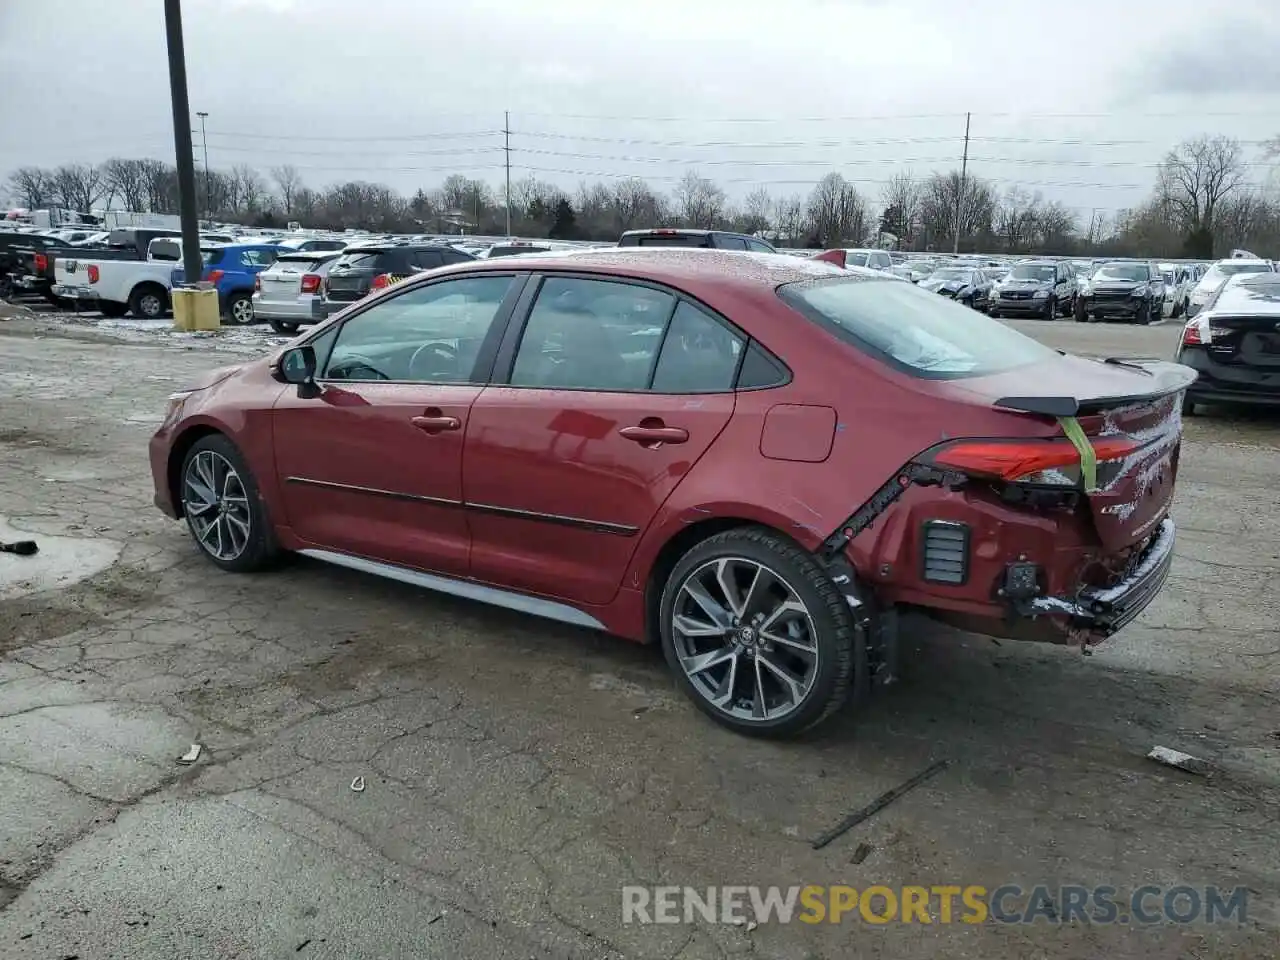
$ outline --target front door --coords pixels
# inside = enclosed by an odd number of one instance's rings
[[[462,505],[462,457],[471,408],[488,374],[512,284],[510,275],[485,275],[437,281],[382,300],[320,336],[334,341],[319,360],[318,390],[285,390],[273,411],[274,445],[287,522],[297,536],[318,547],[462,577],[469,571],[470,536]]]
[[[728,423],[734,408],[733,381],[744,339],[717,318],[669,292],[643,285],[574,277],[550,277],[543,280],[511,363],[508,385],[486,387],[472,406],[463,465],[463,484],[473,542],[471,573],[478,579],[578,603],[601,604],[614,598],[638,541],[659,508]]]

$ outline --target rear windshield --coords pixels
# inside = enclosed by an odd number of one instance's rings
[[[953,379],[990,375],[1058,356],[1056,351],[980,313],[911,284],[887,280],[856,279],[852,277],[807,281],[783,285],[777,292],[784,301],[838,337],[914,376],[931,379]]]
[[[1274,272],[1271,264],[1261,264],[1256,263],[1221,263],[1214,266],[1211,270],[1227,276],[1239,274]]]
[[[340,257],[334,266],[340,268],[374,268],[383,251],[371,251],[369,252],[347,253]]]
[[[172,261],[179,261],[182,257],[182,250],[180,244],[171,240],[156,239],[152,242],[149,249],[151,258],[155,260]]]
[[[864,253],[846,253],[846,266],[866,267],[868,262],[868,254]]]
[[[489,249],[488,258],[492,258],[538,252],[548,252],[551,248],[543,246],[537,246],[530,245],[526,246],[495,246]]]
[[[647,234],[624,238],[620,245],[658,246],[667,247],[686,247],[709,248],[713,245],[710,236],[703,234],[691,234],[674,233],[670,234]]]
[[[285,254],[278,257],[275,262],[275,268],[280,270],[306,272],[318,265],[333,260],[332,256],[310,256],[295,254]]]

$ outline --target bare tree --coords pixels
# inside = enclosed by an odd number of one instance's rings
[[[829,247],[843,246],[851,242],[859,245],[865,240],[867,231],[867,209],[864,201],[854,188],[838,173],[833,172],[826,175],[815,187],[808,200],[808,214],[820,244]]]
[[[90,213],[97,202],[107,196],[109,189],[100,167],[84,164],[65,164],[54,171],[52,181],[52,195],[58,199],[61,206],[80,212]]]
[[[754,234],[768,230],[771,226],[774,207],[774,200],[767,187],[762,186],[748,194],[744,201],[740,223],[740,229],[745,233]]]
[[[701,229],[713,229],[722,217],[726,201],[725,192],[712,181],[702,177],[695,170],[689,170],[676,187],[675,196],[678,211],[686,226]]]
[[[642,222],[659,223],[657,199],[646,183],[638,178],[627,178],[617,182],[613,187],[610,206],[614,226],[619,233],[625,232]]]
[[[1037,218],[1038,214],[1039,198],[1030,196],[1023,190],[1017,187],[1011,187],[995,206],[992,227],[994,232],[1000,239],[1006,252],[1014,253],[1026,252],[1038,228]]]
[[[921,220],[933,246],[949,245],[955,234],[958,211],[961,241],[972,246],[973,238],[982,232],[991,230],[996,204],[995,191],[988,182],[970,175],[962,176],[961,171],[955,170],[946,173],[935,173],[924,184],[921,203]]]
[[[9,184],[22,206],[28,209],[37,209],[46,206],[53,194],[53,176],[50,171],[36,167],[22,167],[9,176]]]
[[[1245,172],[1240,144],[1237,140],[1221,136],[1203,136],[1184,142],[1170,152],[1157,171],[1156,197],[1169,207],[1188,236],[1188,245],[1200,248],[1198,255],[1211,256],[1215,216],[1221,203],[1245,183]]]
[[[140,162],[145,185],[147,211],[158,213],[172,213],[178,210],[176,171],[166,163],[153,159],[145,159]]]
[[[257,170],[246,164],[241,164],[234,167],[229,174],[230,189],[232,193],[232,208],[236,213],[253,214],[263,207],[268,192],[266,183]]]
[[[778,199],[775,205],[773,216],[776,230],[780,240],[785,240],[790,246],[805,246],[809,225],[803,199],[798,195]]]
[[[301,175],[297,168],[290,164],[285,164],[272,169],[271,174],[279,191],[283,209],[286,216],[292,216],[294,212],[295,201],[298,191],[303,185]]]
[[[126,209],[130,211],[143,211],[147,203],[148,173],[145,160],[114,158],[105,162],[102,166],[103,175],[108,185],[120,198]]]
[[[884,209],[881,216],[881,230],[899,237],[901,247],[913,247],[921,210],[922,186],[908,171],[896,175],[882,188],[881,199]]]

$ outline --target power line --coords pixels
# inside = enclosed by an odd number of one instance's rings
[[[964,111],[944,113],[773,117],[714,117],[572,114],[520,111],[517,116],[572,120],[625,122],[706,124],[711,123],[744,124],[862,122],[882,120],[961,120],[967,115]],[[1187,118],[1186,111],[1124,114],[1112,112],[1078,113],[1027,113],[1015,111],[973,111],[972,117],[1031,120],[1042,119],[1105,119],[1138,116],[1145,118]],[[1259,110],[1196,112],[1196,117],[1210,118],[1267,117],[1274,116],[1275,110]]]

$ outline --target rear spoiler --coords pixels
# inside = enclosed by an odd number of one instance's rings
[[[1184,390],[1196,381],[1197,371],[1182,364],[1157,360],[1129,360],[1118,358],[1107,358],[1103,363],[1120,366],[1145,374],[1153,379],[1150,389],[1135,393],[1081,397],[1055,396],[1005,397],[994,402],[996,407],[1021,412],[1056,418],[1074,417],[1145,401],[1156,400]]]
[[[830,249],[814,255],[809,259],[818,260],[831,263],[841,268],[847,268],[846,257],[846,252],[842,249]]]

